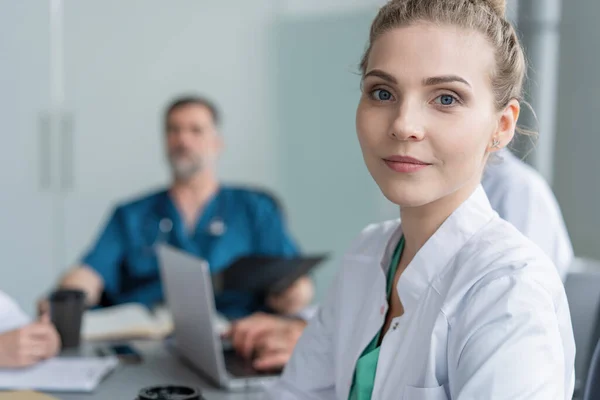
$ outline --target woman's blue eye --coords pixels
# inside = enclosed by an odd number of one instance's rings
[[[454,104],[457,100],[454,96],[450,95],[441,95],[436,98],[436,103],[437,103],[443,106],[450,106]]]
[[[382,101],[387,101],[391,100],[392,96],[392,95],[389,91],[382,89],[377,89],[372,92],[372,95],[375,100]]]

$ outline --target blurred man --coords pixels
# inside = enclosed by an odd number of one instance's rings
[[[216,172],[216,162],[223,148],[223,141],[218,131],[219,114],[212,102],[200,97],[186,97],[175,100],[166,110],[164,122],[167,155],[173,178],[171,187],[118,206],[94,245],[78,266],[64,276],[60,283],[60,287],[81,289],[86,292],[88,305],[109,305],[136,302],[151,306],[164,300],[155,250],[155,244],[165,243],[205,259],[209,264],[212,273],[219,273],[239,257],[247,255],[294,256],[299,252],[287,230],[280,209],[274,198],[262,192],[226,186],[219,182]],[[217,310],[229,318],[243,317],[265,308],[283,314],[293,314],[304,308],[311,300],[313,293],[312,281],[304,277],[284,293],[264,300],[250,293],[224,291],[216,294],[215,298]]]
[[[512,224],[547,253],[556,265],[558,272],[564,282],[573,258],[573,250],[558,203],[547,183],[539,173],[516,157],[507,149],[499,153],[500,159],[490,163],[485,171],[482,184],[493,208],[498,212],[499,216]],[[265,370],[283,367],[292,355],[293,349],[307,324],[304,320],[283,318],[264,314],[257,314],[236,323],[228,334],[237,351],[247,357],[254,357],[253,361],[255,368]]]
[[[17,368],[30,366],[38,362],[55,356],[60,351],[60,339],[56,330],[49,320],[48,314],[44,314],[39,321],[31,323],[29,319],[13,300],[0,290],[0,368]]]

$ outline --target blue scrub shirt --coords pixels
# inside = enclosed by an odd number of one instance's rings
[[[240,188],[222,187],[206,205],[194,232],[187,231],[184,223],[167,191],[162,191],[117,207],[91,251],[81,261],[97,271],[104,280],[104,298],[110,305],[134,302],[152,306],[163,301],[163,294],[154,244],[166,243],[207,260],[213,274],[221,271],[238,258],[245,255],[293,256],[298,254],[298,248],[286,229],[280,209],[272,197],[264,193]],[[215,300],[218,311],[231,318],[242,317],[265,308],[261,300],[252,294],[228,291],[216,294]],[[171,230],[160,229],[159,225],[166,220],[166,226],[172,225]],[[225,228],[221,235],[217,233],[220,220]]]

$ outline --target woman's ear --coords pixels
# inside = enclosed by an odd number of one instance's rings
[[[488,148],[488,152],[495,152],[507,146],[513,138],[514,136],[520,111],[520,105],[517,99],[512,99],[501,113],[498,123],[496,131],[492,136]]]

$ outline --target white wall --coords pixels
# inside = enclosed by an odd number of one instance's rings
[[[48,171],[40,159],[41,151],[39,130],[42,112],[49,107],[49,85],[48,6],[47,2],[16,2],[8,0],[0,0],[0,200],[0,290],[4,291],[32,311],[35,295],[48,288],[50,280],[54,279],[53,263],[52,234],[55,221],[53,213],[56,197],[43,189],[43,178]]]
[[[600,135],[600,125],[597,118],[600,107],[600,97],[597,92],[600,85],[600,52],[597,47],[600,42],[600,25],[597,20],[600,13],[600,1],[563,1],[563,13],[558,97],[554,188],[562,208],[573,243],[577,255],[600,259]]]
[[[222,174],[233,180],[266,180],[268,185],[274,181],[275,172],[271,167],[270,155],[274,153],[268,125],[269,113],[265,89],[270,85],[265,74],[269,28],[275,16],[271,0],[219,2],[215,1],[179,0],[171,6],[160,0],[110,0],[99,2],[65,1],[65,44],[67,81],[66,96],[79,121],[78,132],[84,135],[77,149],[78,175],[91,183],[80,181],[77,189],[89,190],[115,189],[115,173],[120,174],[119,190],[123,192],[140,189],[151,182],[159,182],[167,178],[163,162],[162,129],[162,113],[165,105],[175,94],[194,92],[203,93],[215,100],[222,109],[224,122],[223,131],[228,147],[221,166]],[[120,167],[131,158],[134,148],[150,154],[129,165],[129,173],[121,175]],[[111,153],[112,162],[100,169],[97,164],[102,161],[98,155]]]
[[[318,15],[337,15],[350,12],[363,10],[366,8],[372,8],[385,4],[388,0],[279,0],[279,5],[281,13],[286,15],[299,17],[303,16]]]

